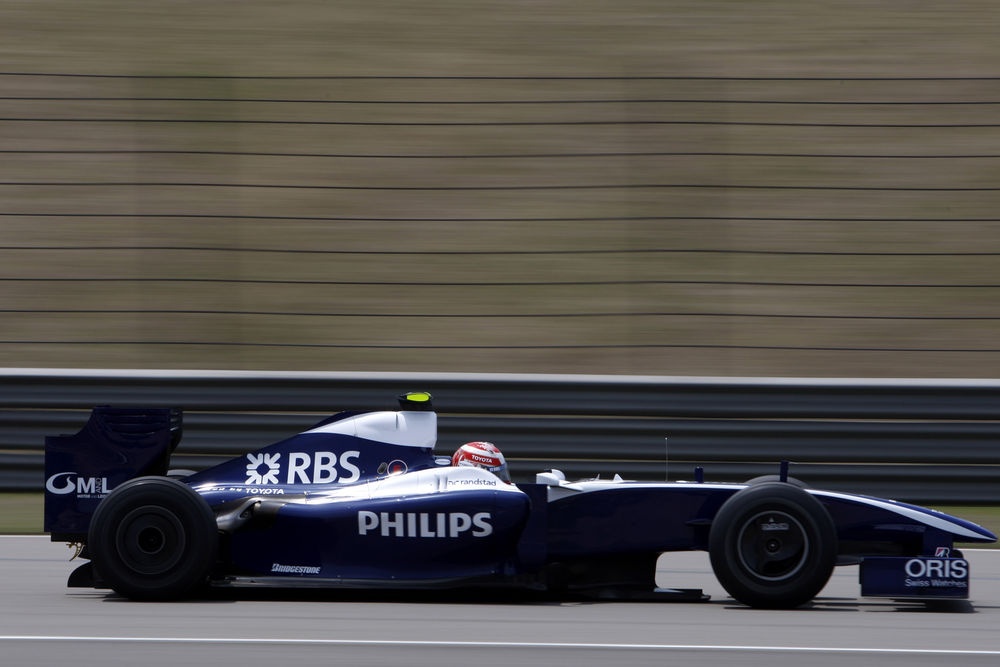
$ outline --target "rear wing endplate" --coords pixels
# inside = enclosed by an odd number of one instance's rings
[[[50,533],[53,541],[85,542],[91,516],[100,502],[117,486],[134,477],[166,474],[171,454],[182,437],[182,411],[177,408],[129,408],[100,406],[93,409],[85,426],[76,434],[45,437],[45,490],[44,531]]]

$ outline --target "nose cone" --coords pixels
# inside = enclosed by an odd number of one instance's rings
[[[941,515],[947,518],[950,522],[962,528],[950,531],[955,535],[955,542],[989,543],[997,541],[997,536],[989,530],[979,525],[967,520],[961,518],[948,515]]]

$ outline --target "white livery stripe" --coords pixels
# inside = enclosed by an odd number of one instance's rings
[[[429,411],[402,411],[398,412],[376,412],[360,414],[323,425],[305,432],[307,434],[342,434],[393,445],[423,448],[433,448],[436,443],[437,435],[436,413]]]
[[[660,651],[739,652],[772,652],[797,653],[928,655],[939,656],[1000,656],[1000,650],[929,649],[911,648],[833,647],[747,645],[654,644],[636,643],[521,642],[484,641],[408,640],[369,640],[317,638],[159,637],[77,636],[65,635],[0,635],[0,642],[78,642],[82,643],[185,644],[285,645],[380,646],[494,648],[553,649],[606,649]]]

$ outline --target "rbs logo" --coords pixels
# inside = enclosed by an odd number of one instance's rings
[[[361,456],[359,450],[344,451],[338,456],[335,452],[321,451],[311,453],[293,452],[288,454],[287,467],[283,468],[282,453],[247,453],[246,484],[251,485],[284,484],[298,484],[351,483],[360,479],[361,472],[355,461]]]

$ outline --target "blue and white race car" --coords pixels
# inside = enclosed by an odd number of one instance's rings
[[[929,509],[885,499],[809,488],[787,475],[787,463],[776,474],[742,484],[706,483],[699,469],[689,482],[644,482],[619,479],[568,481],[557,469],[539,473],[534,483],[510,483],[500,451],[479,445],[455,458],[434,455],[438,421],[426,392],[401,395],[399,411],[336,414],[303,433],[196,473],[169,472],[170,455],[180,440],[180,410],[98,407],[80,433],[46,438],[45,529],[53,540],[80,544],[87,562],[71,574],[69,586],[107,588],[134,600],[170,600],[200,594],[208,587],[414,588],[509,587],[566,596],[583,594],[616,599],[708,599],[697,590],[656,588],[656,561],[664,551],[707,550],[718,581],[734,599],[752,607],[789,608],[806,604],[822,590],[836,565],[860,564],[862,595],[921,599],[968,598],[970,571],[954,543],[993,543],[997,536],[973,523]]]

